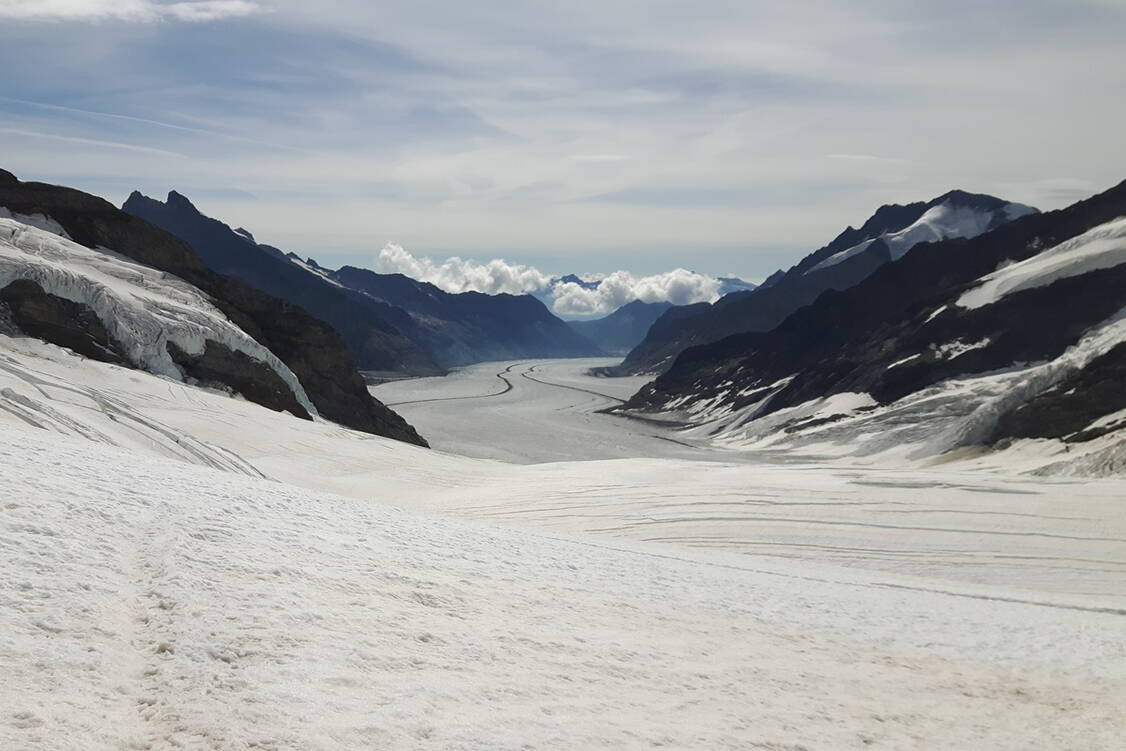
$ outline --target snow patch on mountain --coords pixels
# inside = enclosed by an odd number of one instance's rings
[[[1024,290],[1045,286],[1059,280],[1126,263],[1126,216],[1098,226],[1082,234],[1021,262],[1004,266],[980,280],[980,284],[962,295],[955,303],[960,307],[973,309],[994,303],[1007,295]]]
[[[136,263],[111,251],[90,249],[50,232],[10,219],[0,218],[0,289],[19,278],[34,281],[48,293],[90,307],[134,364],[152,373],[181,381],[183,374],[169,354],[166,345],[169,341],[192,356],[203,352],[209,339],[266,364],[288,385],[301,405],[311,414],[317,413],[294,373],[272,353],[227,319],[198,289],[173,276]]]
[[[10,211],[7,207],[0,206],[0,218],[5,218],[57,235],[66,239],[71,239],[61,224],[51,218],[39,213],[27,215]]]
[[[808,273],[832,266],[864,252],[877,241],[881,241],[887,247],[892,261],[899,259],[917,244],[955,238],[972,238],[991,230],[1000,224],[1037,212],[1033,207],[1010,202],[997,210],[987,210],[958,204],[954,199],[949,199],[930,208],[914,223],[900,231],[881,234],[833,255],[814,266]]]
[[[755,403],[701,423],[685,432],[689,436],[709,437],[724,447],[744,449],[772,449],[819,453],[826,456],[862,458],[889,463],[929,463],[951,452],[981,445],[1003,415],[1056,385],[1126,339],[1126,307],[1096,327],[1052,361],[1032,364],[1016,364],[1002,371],[949,379],[888,404],[879,405],[866,394],[835,394],[757,417],[770,394]],[[1029,470],[1063,474],[1116,475],[1126,463],[1126,435],[1112,434],[1080,444],[1068,444],[1055,440],[1042,440],[1039,450],[1029,453],[1027,440],[995,453],[1003,457],[994,463],[1011,467],[1015,461]],[[988,345],[987,341],[968,343],[955,342],[943,347],[947,358]],[[693,402],[685,400],[676,405],[682,414],[698,415]],[[911,356],[888,367],[897,367],[917,357]],[[708,410],[715,410],[717,406],[707,399]]]

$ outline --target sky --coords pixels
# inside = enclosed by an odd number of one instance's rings
[[[120,203],[134,188],[158,197],[175,188],[210,215],[252,230],[258,239],[329,265],[376,266],[391,247],[440,267],[450,256],[481,265],[498,258],[545,274],[626,272],[638,279],[683,269],[758,281],[868,217],[880,204],[928,199],[957,187],[1052,209],[1126,179],[1122,124],[1126,119],[1126,3],[1119,0],[906,0],[780,3],[751,0],[479,0],[473,3],[424,0],[215,0],[163,3],[152,0],[0,0],[0,165],[23,178],[70,184]]]

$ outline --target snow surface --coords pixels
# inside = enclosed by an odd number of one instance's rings
[[[0,218],[7,219],[47,232],[54,234],[69,240],[70,238],[68,234],[62,226],[56,221],[42,214],[38,213],[29,215],[13,212],[6,207],[0,205]]]
[[[169,354],[165,343],[172,342],[189,354],[201,354],[210,339],[270,366],[291,389],[299,402],[311,414],[317,414],[294,373],[271,352],[229,321],[197,288],[173,276],[145,266],[107,250],[92,250],[57,235],[12,219],[0,218],[0,289],[17,279],[29,279],[39,284],[47,293],[89,306],[118,343],[122,345],[129,360],[152,373],[177,380],[184,376]]]
[[[1126,587],[1126,481],[1019,477],[947,466],[885,469],[718,448],[658,425],[600,414],[626,387],[585,375],[591,360],[486,364],[453,377],[387,384],[373,392],[413,397],[398,408],[413,420],[440,404],[448,434],[436,418],[424,433],[438,446],[491,445],[520,465],[428,450],[273,411],[213,391],[82,358],[34,339],[0,338],[0,749],[514,749],[668,748],[747,749],[1119,749],[1126,715]],[[804,411],[807,418],[846,414],[840,425],[872,413],[865,395],[846,395]]]
[[[1046,286],[1063,279],[1117,266],[1126,263],[1126,216],[1098,226],[1078,236],[1023,261],[1004,266],[980,280],[980,284],[962,295],[956,303],[960,307],[974,309],[995,303],[1007,295],[1024,290]]]
[[[372,394],[404,416],[435,448],[469,456],[520,463],[638,457],[711,458],[715,450],[689,444],[656,424],[622,417],[597,414],[596,410],[621,404],[650,379],[645,377],[603,378],[587,375],[589,368],[617,364],[621,359],[596,358],[554,361],[530,360],[484,363],[457,370],[445,377],[394,381],[370,388]]]
[[[0,433],[0,457],[8,471],[0,513],[0,657],[7,669],[0,690],[0,747],[25,749],[236,748],[298,749],[437,748],[475,749],[706,748],[846,749],[876,744],[891,748],[1112,749],[1119,740],[1124,700],[1121,615],[827,581],[799,566],[759,570],[756,562],[691,557],[399,512],[384,506],[137,455],[19,427]],[[851,620],[854,630],[814,626]]]
[[[1021,204],[1009,203],[997,211],[984,211],[955,204],[948,200],[929,209],[914,223],[900,231],[881,234],[878,238],[867,240],[827,258],[812,268],[808,273],[834,265],[863,252],[877,239],[883,240],[889,250],[891,261],[898,260],[917,244],[955,238],[972,238],[984,233],[997,225],[998,214],[1003,214],[1008,221],[1033,213],[1035,209]]]

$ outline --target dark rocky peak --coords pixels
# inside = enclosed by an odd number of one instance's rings
[[[909,225],[918,219],[933,202],[914,202],[905,205],[893,204],[884,205],[877,209],[869,219],[863,224],[859,230],[852,230],[863,239],[884,233],[897,231]],[[849,227],[842,235],[846,234],[853,228]]]
[[[239,235],[252,244],[257,245],[257,243],[254,237],[251,232],[242,227],[234,228],[234,232]]]
[[[928,202],[927,206],[931,207],[944,204],[984,211],[996,211],[1010,204],[1010,202],[987,194],[980,194],[970,193],[956,188]]]
[[[759,285],[758,289],[765,289],[774,286],[783,276],[784,278],[786,272],[780,269],[770,275]]]
[[[170,190],[167,196],[165,203],[168,207],[181,211],[190,212],[196,215],[202,215],[190,200],[182,194],[174,190]]]
[[[587,281],[574,274],[568,274],[554,280],[554,284],[559,284],[570,283],[575,284],[585,289],[592,290],[598,288],[601,282],[599,281]]]

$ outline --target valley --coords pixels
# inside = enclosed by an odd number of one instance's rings
[[[741,461],[736,453],[685,440],[661,423],[599,413],[601,409],[623,403],[648,380],[644,377],[605,378],[588,375],[590,369],[620,362],[612,358],[584,358],[576,359],[510,361],[479,364],[456,370],[446,377],[401,380],[372,387],[370,392],[431,438],[431,445],[436,449],[462,455],[521,464],[648,457],[704,460],[720,458]]]

